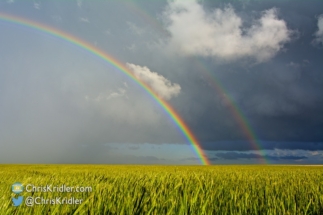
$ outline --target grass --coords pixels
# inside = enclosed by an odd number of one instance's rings
[[[323,214],[323,168],[318,166],[173,166],[143,166],[109,165],[0,165],[0,174],[1,178],[0,185],[0,215],[25,214],[96,214],[114,214],[118,215],[143,214],[191,214],[195,215],[200,214],[245,214],[249,215],[256,214]],[[39,186],[48,184],[59,185],[92,187],[92,192],[76,193],[43,193],[37,192],[31,193],[23,192],[24,199],[29,196],[46,198],[65,197],[73,197],[84,200],[81,205],[36,205],[29,207],[25,205],[14,207],[10,198],[18,196],[11,191],[11,185],[16,181],[20,182],[25,186],[30,183]]]

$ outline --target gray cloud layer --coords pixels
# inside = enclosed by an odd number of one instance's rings
[[[206,150],[217,151],[221,150],[226,151],[248,151],[257,150],[258,146],[261,150],[271,150],[278,149],[285,150],[289,149],[298,150],[303,150],[312,151],[323,150],[323,142],[290,142],[268,141],[259,141],[255,142],[249,141],[221,141],[217,142],[203,143],[203,145]]]
[[[269,155],[261,156],[258,154],[252,153],[248,153],[230,152],[225,152],[221,153],[217,153],[216,156],[218,157],[210,160],[216,160],[219,158],[232,160],[243,159],[259,159],[259,158],[263,159],[276,161],[283,160],[300,160],[307,159],[307,157],[303,156],[295,156],[291,155],[283,156],[275,156]]]

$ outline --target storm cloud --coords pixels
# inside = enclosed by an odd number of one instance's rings
[[[143,82],[176,111],[214,163],[221,162],[256,162],[255,156],[262,151],[265,158],[278,163],[294,161],[316,163],[322,162],[323,138],[323,94],[322,27],[323,1],[277,1],[273,0],[259,1],[164,1],[44,1],[36,5],[30,1],[0,1],[0,12],[39,22],[84,40],[121,62],[139,81]],[[199,159],[192,158],[189,141],[169,113],[139,84],[113,65],[82,48],[53,35],[0,19],[1,78],[0,83],[0,162],[8,162],[129,163],[193,163]],[[302,153],[273,154],[274,150],[293,151],[302,150]],[[22,156],[14,157],[18,152]]]
[[[227,153],[217,153],[216,156],[223,159],[235,160],[238,159],[257,159],[262,158],[268,160],[276,160],[274,161],[281,160],[300,160],[307,159],[307,157],[303,156],[291,156],[293,155],[287,156],[270,156],[272,155],[260,156],[259,154],[249,153],[230,152],[225,152]]]

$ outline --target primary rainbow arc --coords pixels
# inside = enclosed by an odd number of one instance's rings
[[[171,118],[172,120],[178,127],[182,133],[189,142],[195,152],[203,165],[209,165],[210,163],[207,157],[203,151],[197,139],[189,128],[185,123],[178,113],[171,107],[171,105],[161,98],[153,91],[151,87],[144,82],[135,77],[133,73],[122,63],[117,59],[96,47],[85,41],[70,34],[60,30],[35,21],[20,17],[2,13],[0,13],[0,20],[28,27],[54,36],[60,38],[85,50],[91,53],[107,62],[125,74],[141,86],[146,92],[152,96]]]

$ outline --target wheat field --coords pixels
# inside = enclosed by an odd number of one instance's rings
[[[0,174],[1,178],[0,187],[1,198],[0,203],[0,215],[25,214],[107,214],[123,215],[138,214],[174,214],[178,215],[183,214],[249,214],[323,214],[323,168],[319,166],[269,166],[249,165],[233,166],[229,165],[217,166],[161,166],[127,165],[0,165]],[[24,199],[40,197],[44,199],[66,198],[67,199],[74,198],[82,200],[80,204],[36,204],[28,207],[24,202],[19,206],[14,206],[11,198],[17,196],[11,189],[12,184],[19,181],[25,187],[29,184],[36,186],[43,186],[47,185],[58,186],[63,185],[70,186],[91,187],[91,192],[39,192],[35,191],[31,192],[24,191],[20,194]]]

